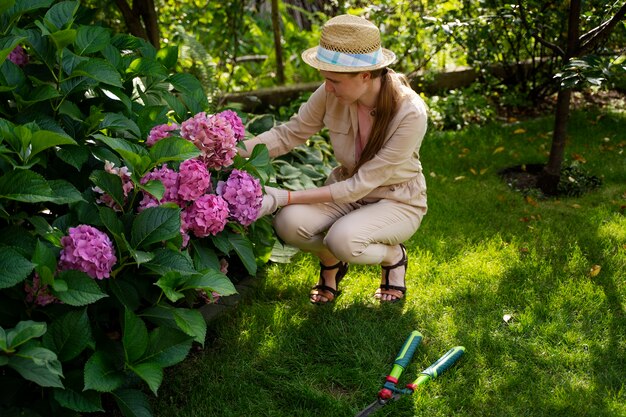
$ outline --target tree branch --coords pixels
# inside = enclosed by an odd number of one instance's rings
[[[133,35],[144,39],[148,40],[147,32],[141,23],[138,15],[133,11],[129,5],[126,0],[115,0],[116,5],[121,12],[129,32]]]
[[[538,35],[533,29],[530,25],[527,19],[526,14],[522,2],[522,0],[518,0],[518,5],[522,22],[524,26],[535,40],[553,51],[558,55],[562,57],[566,55],[565,51],[557,45],[546,40]]]
[[[620,21],[626,17],[626,2],[622,6],[612,18],[606,21],[579,37],[579,55],[584,55],[593,49],[600,42],[607,37],[617,24]]]

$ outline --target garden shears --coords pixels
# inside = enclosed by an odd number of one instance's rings
[[[419,386],[424,384],[430,380],[438,377],[451,366],[464,354],[465,350],[464,346],[457,346],[451,349],[442,356],[427,368],[420,373],[414,382],[407,384],[405,388],[398,388],[396,385],[402,373],[411,360],[414,353],[421,341],[423,337],[421,333],[417,331],[413,331],[406,340],[396,358],[390,374],[386,377],[385,382],[382,388],[379,392],[376,400],[356,415],[356,417],[365,417],[371,414],[388,403],[391,399],[396,400],[405,394],[411,395]]]

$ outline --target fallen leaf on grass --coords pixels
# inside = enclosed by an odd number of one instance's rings
[[[572,159],[573,159],[584,164],[585,163],[587,162],[585,158],[582,155],[575,153],[572,154]]]
[[[519,134],[526,133],[526,130],[522,128],[519,128],[514,131],[513,130],[513,134]]]
[[[465,176],[458,176],[453,179],[456,181],[457,181],[465,179]]]
[[[595,277],[596,276],[600,273],[601,269],[601,266],[599,265],[593,265],[589,273],[591,277]]]
[[[580,209],[582,206],[580,205],[575,203],[576,204],[573,204],[570,206],[576,209]]]
[[[538,204],[532,197],[528,196],[525,197],[526,202],[530,204],[535,207],[539,205]]]
[[[493,154],[496,154],[504,151],[505,149],[504,147],[500,146],[501,147],[497,147],[493,152]]]
[[[510,314],[506,314],[504,315],[503,316],[503,321],[508,324],[513,318],[514,317]]]
[[[473,168],[470,168],[470,172],[474,175],[477,175],[477,171]]]

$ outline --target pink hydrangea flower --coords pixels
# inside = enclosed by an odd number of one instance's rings
[[[20,67],[23,67],[27,65],[29,61],[29,57],[25,50],[24,50],[22,46],[18,45],[9,53],[7,59]]]
[[[25,282],[24,289],[26,293],[26,302],[41,306],[45,306],[52,303],[59,303],[61,302],[58,298],[51,294],[48,288],[48,285],[42,285],[39,275],[35,273],[32,280],[32,284]]]
[[[245,136],[245,129],[243,123],[241,119],[236,112],[230,110],[226,110],[219,113],[218,112],[218,116],[222,117],[227,120],[230,124],[233,131],[236,139],[239,141],[243,140]]]
[[[117,175],[121,178],[125,203],[130,191],[134,190],[134,185],[131,179],[131,174],[127,167],[116,168],[112,162],[106,161],[104,168],[106,172]],[[93,191],[102,194],[96,200],[97,203],[104,204],[109,207],[118,212],[122,210],[119,204],[114,201],[113,198],[98,187],[92,187]]]
[[[161,182],[165,188],[165,191],[161,200],[157,200],[154,196],[146,192],[143,192],[143,199],[140,201],[138,210],[141,211],[149,207],[155,207],[165,202],[174,202],[178,203],[179,174],[175,171],[167,167],[165,163],[161,168],[157,168],[145,175],[141,180],[141,184],[145,184],[149,181],[153,180],[157,180]]]
[[[188,228],[196,237],[201,238],[216,234],[222,231],[227,223],[229,213],[227,202],[220,196],[209,194],[205,194],[197,199],[189,206],[185,210],[185,223]]]
[[[245,171],[234,169],[227,180],[219,182],[216,190],[217,194],[222,196],[227,203],[232,217],[244,226],[251,224],[257,219],[263,198],[260,181]]]
[[[179,126],[175,123],[171,124],[164,124],[158,125],[152,128],[150,132],[146,141],[147,146],[152,146],[158,141],[167,137],[171,136],[170,132],[179,128]]]
[[[113,266],[117,260],[114,254],[113,244],[108,236],[96,228],[88,225],[81,225],[69,229],[69,235],[61,238],[62,249],[60,255],[59,268],[62,270],[78,270],[86,273],[93,278],[98,279],[108,278]]]
[[[189,159],[181,162],[179,169],[179,174],[178,197],[184,201],[193,201],[205,193],[210,188],[210,174],[205,164],[199,160],[195,159]]]
[[[236,147],[237,139],[229,121],[223,117],[216,115],[208,115],[204,112],[200,112],[182,123],[180,133],[182,137],[194,143],[200,150],[202,154],[200,158],[207,166],[207,168],[218,169],[232,164],[236,151]]]

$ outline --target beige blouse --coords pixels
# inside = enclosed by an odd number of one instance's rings
[[[271,157],[279,156],[304,143],[312,135],[327,127],[335,156],[340,165],[334,169],[326,183],[330,188],[333,200],[337,202],[375,201],[381,199],[394,200],[426,209],[426,185],[419,156],[419,149],[425,134],[427,125],[427,110],[425,104],[418,94],[409,88],[402,86],[404,96],[395,115],[390,124],[384,145],[371,160],[363,164],[353,176],[347,176],[357,163],[358,119],[356,102],[348,106],[339,102],[332,93],[326,93],[323,83],[300,108],[298,112],[287,122],[257,136],[257,140],[267,146]]]

